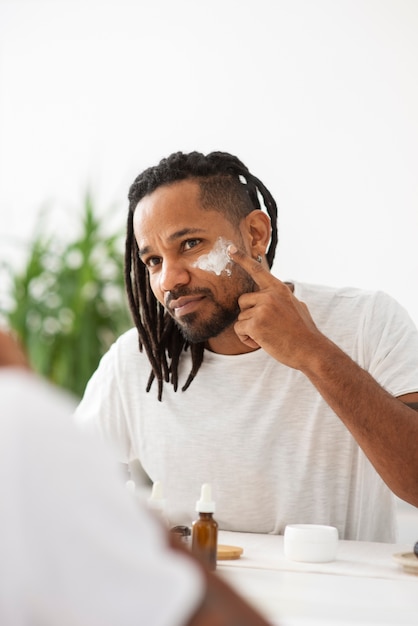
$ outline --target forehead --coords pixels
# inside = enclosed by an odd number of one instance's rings
[[[232,227],[230,222],[217,210],[210,210],[202,208],[199,184],[194,180],[185,180],[161,186],[151,193],[143,197],[139,202],[135,210],[134,219],[134,229],[138,244],[155,236],[168,236],[173,232],[177,232],[182,229],[223,229]]]
[[[185,180],[169,184],[162,185],[139,201],[135,210],[135,216],[139,219],[152,216],[163,213],[175,213],[183,210],[202,209],[200,201],[200,189],[198,183],[193,180]]]

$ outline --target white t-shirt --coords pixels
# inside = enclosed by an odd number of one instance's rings
[[[135,626],[149,624],[155,626],[179,626],[187,621],[202,598],[203,584],[199,571],[180,555],[166,549],[165,534],[150,512],[139,506],[127,490],[112,458],[102,445],[79,432],[71,420],[75,405],[34,376],[10,368],[0,369],[0,388],[1,406],[0,431],[0,625],[25,626],[32,624],[70,626]]]
[[[278,363],[262,350],[231,356],[205,352],[203,364],[187,391],[174,391],[170,384],[164,384],[162,403],[158,401],[155,382],[149,393],[145,391],[150,369],[146,355],[138,350],[136,328],[122,336],[104,357],[89,384],[77,412],[77,420],[98,428],[103,437],[114,444],[119,461],[129,462],[137,458],[152,481],[163,481],[171,523],[190,523],[195,516],[194,508],[203,482],[211,482],[216,505],[216,519],[222,529],[247,532],[282,533],[287,523],[330,523],[338,528],[340,538],[360,540],[391,541],[395,539],[394,498],[344,425],[302,373]],[[395,396],[418,391],[418,332],[404,309],[390,297],[380,292],[370,293],[351,288],[335,289],[295,283],[295,295],[307,305],[318,328]],[[187,351],[182,358],[179,389],[190,371],[190,358]]]

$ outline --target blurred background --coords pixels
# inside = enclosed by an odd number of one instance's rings
[[[278,277],[339,286],[348,285],[387,291],[404,305],[418,324],[417,255],[418,209],[418,4],[415,0],[215,0],[206,3],[187,0],[0,0],[0,312],[22,337],[36,367],[59,384],[81,395],[85,382],[108,344],[130,324],[123,293],[123,252],[128,188],[137,174],[171,152],[225,150],[236,154],[269,188],[279,205],[279,247],[273,271]]]
[[[139,172],[175,150],[224,150],[237,154],[270,189],[278,202],[280,239],[274,271],[280,278],[385,290],[400,301],[418,324],[418,311],[416,234],[418,230],[418,3],[413,0],[213,0],[209,4],[187,0],[0,0],[0,261],[18,269],[27,263],[32,241],[49,235],[61,259],[66,245],[87,237],[83,224],[88,194],[97,220],[98,238],[124,233],[128,187]],[[0,305],[10,307],[8,277],[2,272]],[[123,235],[115,248],[123,254]],[[98,296],[89,278],[90,295]],[[35,284],[35,299],[39,299],[40,284]],[[69,265],[82,262],[73,254]],[[49,320],[51,334],[56,326]]]

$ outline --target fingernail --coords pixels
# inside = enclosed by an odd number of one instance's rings
[[[235,245],[234,244],[230,244],[228,247],[228,253],[233,254],[235,254],[237,251],[237,249]]]

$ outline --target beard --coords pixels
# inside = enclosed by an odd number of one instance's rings
[[[180,321],[175,318],[175,323],[186,340],[191,343],[197,343],[204,342],[213,337],[217,336],[232,324],[234,323],[238,316],[240,310],[237,301],[235,305],[227,306],[223,306],[216,302],[212,298],[215,308],[213,312],[209,318],[201,321],[198,313],[191,313],[183,316]],[[200,290],[198,293],[202,293]]]
[[[186,288],[181,288],[170,293],[167,303],[167,306],[170,300],[189,295],[203,295],[213,303],[213,310],[210,316],[203,320],[198,312],[193,312],[185,315],[178,319],[167,309],[179,329],[186,340],[190,343],[199,343],[204,342],[220,334],[235,322],[240,312],[240,308],[238,302],[240,295],[255,291],[257,287],[253,279],[241,268],[237,268],[240,275],[226,280],[232,281],[234,287],[227,295],[224,302],[217,301],[209,288],[199,288],[191,290]]]

